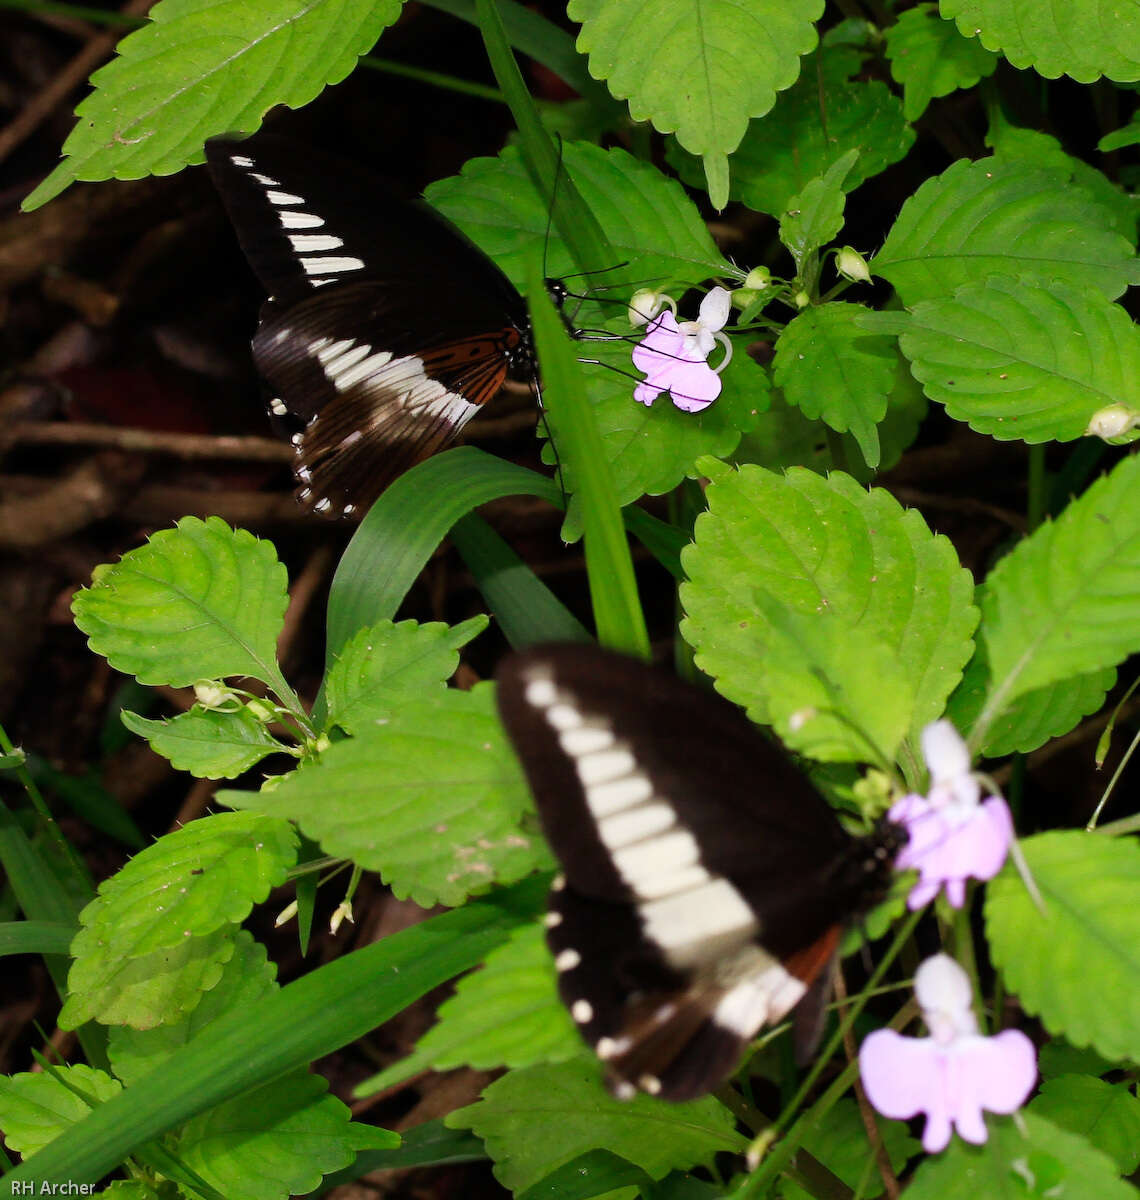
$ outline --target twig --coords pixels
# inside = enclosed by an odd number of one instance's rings
[[[272,438],[257,436],[221,436],[179,433],[109,426],[95,423],[65,422],[19,422],[0,432],[0,449],[22,444],[37,445],[96,446],[143,453],[166,454],[186,460],[237,460],[279,463],[292,463],[295,451],[286,443]]]

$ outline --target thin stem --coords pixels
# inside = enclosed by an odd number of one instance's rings
[[[1042,443],[1029,446],[1027,513],[1027,531],[1031,532],[1040,525],[1046,511],[1047,497],[1045,463],[1045,445]]]
[[[111,10],[100,9],[83,5],[59,2],[55,0],[0,0],[0,9],[5,8],[27,11],[33,14],[69,17],[87,21],[94,25],[108,25],[128,28],[140,26],[147,23],[147,19]]]
[[[499,89],[424,68],[416,67],[373,55],[367,55],[359,60],[361,65],[380,72],[406,78],[476,98],[506,105],[506,97]]]
[[[1117,767],[1105,788],[1099,801],[1086,827],[1087,831],[1091,832],[1095,831],[1100,815],[1119,779],[1140,742],[1140,731],[1134,737],[1123,755]]]
[[[1101,835],[1114,836],[1122,836],[1140,831],[1140,813],[1129,817],[1118,820],[1096,828],[1095,832]]]

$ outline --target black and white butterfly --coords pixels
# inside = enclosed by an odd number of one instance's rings
[[[712,1089],[731,1073],[755,1034],[809,997],[821,1004],[842,929],[885,894],[895,856],[907,838],[900,826],[884,823],[866,837],[852,837],[796,767],[740,710],[722,698],[624,656],[583,645],[559,644],[533,648],[505,660],[497,675],[499,710],[534,794],[544,831],[565,872],[555,881],[545,922],[563,999],[585,1040],[605,1063],[614,1093],[629,1098],[639,1089],[672,1100],[686,1100]]]
[[[389,196],[370,172],[267,134],[241,141],[213,140],[206,147],[210,171],[236,230],[243,251],[268,294],[253,343],[254,361],[273,393],[269,412],[286,423],[295,447],[299,499],[317,511],[340,514],[367,507],[394,478],[452,442],[469,419],[496,394],[508,375],[535,384],[536,372],[526,308],[518,292],[498,267],[461,233],[425,206]]]

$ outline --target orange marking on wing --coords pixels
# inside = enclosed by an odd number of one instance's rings
[[[810,945],[798,951],[783,963],[786,970],[806,984],[810,984],[831,959],[838,945],[841,929],[840,925],[836,924],[827,929],[822,936]]]

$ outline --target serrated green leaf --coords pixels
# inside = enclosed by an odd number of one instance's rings
[[[845,200],[844,181],[858,158],[858,150],[849,150],[834,162],[823,174],[809,181],[802,191],[789,200],[788,209],[780,217],[780,240],[792,255],[798,273],[802,271],[803,265],[808,256],[835,237],[843,227]]]
[[[886,56],[891,65],[891,75],[904,89],[904,115],[910,121],[917,121],[932,100],[972,86],[993,74],[998,62],[997,56],[984,48],[976,39],[961,36],[953,23],[939,18],[936,4],[921,4],[900,14],[896,22],[886,30]]]
[[[1016,696],[1116,664],[1140,648],[1140,613],[1131,598],[1140,590],[1140,516],[1134,501],[1140,481],[1140,457],[1127,457],[1073,501],[1055,521],[1044,523],[991,571],[982,600],[985,637],[994,686],[986,713],[1001,713]]]
[[[478,1103],[450,1114],[444,1121],[449,1127],[470,1128],[482,1137],[495,1163],[496,1177],[515,1192],[533,1184],[564,1163],[595,1149],[607,1150],[640,1167],[654,1179],[662,1179],[670,1170],[708,1163],[719,1150],[741,1151],[744,1143],[728,1110],[712,1097],[676,1105],[641,1095],[629,1101],[617,1101],[604,1090],[597,1061],[589,1058],[551,1066],[537,1066],[510,1072],[489,1086]]]
[[[491,686],[484,685],[467,692],[448,690],[437,696],[403,703],[391,717],[328,749],[318,762],[286,777],[273,790],[256,793],[224,791],[216,799],[233,807],[262,809],[294,821],[328,853],[379,872],[400,899],[409,896],[425,908],[438,903],[454,905],[494,884],[518,880],[549,859],[539,836],[519,822],[530,803],[526,785],[494,710]]]
[[[326,677],[325,691],[329,725],[337,725],[349,733],[357,733],[362,727],[388,715],[400,701],[442,688],[458,666],[458,651],[487,627],[489,618],[480,615],[453,627],[437,622],[422,625],[410,620],[394,623],[389,620],[359,631],[335,657]]]
[[[1111,300],[1140,279],[1140,271],[1131,245],[1111,228],[1111,217],[1092,196],[1068,179],[1070,173],[990,158],[974,162],[958,160],[939,176],[928,180],[906,201],[879,254],[871,262],[872,271],[891,282],[907,305],[949,295],[960,286],[974,284],[993,273],[1014,277],[1027,273],[1076,287],[1092,287]]]
[[[655,0],[649,5],[631,0],[570,0],[568,16],[583,25],[577,43],[579,51],[588,54],[591,75],[606,80],[613,96],[628,100],[634,121],[650,120],[661,132],[675,132],[679,143],[693,154],[708,156],[714,161],[736,150],[750,119],[770,112],[779,92],[792,86],[800,72],[800,57],[815,48],[817,37],[813,23],[823,14],[822,0],[757,0],[748,6],[730,5],[701,6],[696,0]]]
[[[58,1019],[61,1028],[75,1028],[92,1018],[104,1025],[128,1025],[137,1029],[151,1029],[165,1022],[178,1022],[200,1002],[202,995],[215,985],[233,949],[234,926],[228,924],[206,935],[188,937],[179,945],[134,955],[90,953],[73,964],[68,980],[71,991]]]
[[[896,660],[914,733],[939,715],[970,654],[977,613],[971,602],[972,582],[946,539],[932,535],[916,511],[905,511],[883,490],[865,491],[850,478],[836,472],[827,479],[798,468],[782,476],[747,465],[735,473],[705,462],[705,470],[716,476],[706,493],[710,509],[697,519],[694,543],[682,554],[689,581],[680,588],[686,615],[680,630],[695,650],[698,664],[717,680],[718,689],[764,724],[770,721],[774,688],[768,677],[769,628],[756,609],[757,588],[765,589],[792,613],[808,618],[821,612],[846,625],[855,651],[867,647],[868,664],[879,665],[883,648]],[[874,714],[859,713],[860,724],[873,719]],[[855,758],[867,757],[863,745]]]
[[[781,387],[788,402],[800,408],[808,418],[820,419],[838,432],[851,432],[867,465],[873,469],[879,465],[880,453],[877,425],[886,415],[888,398],[894,386],[898,369],[897,356],[889,336],[868,334],[856,323],[867,312],[859,305],[837,302],[807,308],[795,316],[779,337],[773,367],[775,382]]]
[[[250,132],[257,128],[267,110],[281,103],[298,109],[311,101],[328,85],[343,80],[402,9],[397,0],[265,0],[253,6],[236,0],[163,0],[150,10],[150,23],[118,42],[118,57],[91,77],[95,90],[76,108],[79,120],[62,149],[67,157],[25,201],[24,208],[33,208],[52,198],[73,180],[134,179],[150,174],[168,175],[191,163],[201,162],[204,138],[216,134]]]
[[[1102,75],[1118,81],[1140,80],[1140,14],[1132,7],[1106,6],[1096,0],[1068,0],[1060,7],[1031,0],[939,0],[943,17],[955,20],[963,37],[977,36],[984,48],[1000,52],[1017,68],[1033,67],[1039,75],[1051,80],[1065,74],[1082,83],[1091,83]]]
[[[601,343],[589,349],[590,358],[615,369],[587,369],[586,386],[622,507],[646,495],[661,495],[673,490],[684,478],[697,476],[696,460],[707,453],[719,457],[729,456],[739,443],[742,433],[752,427],[758,414],[768,408],[770,383],[766,371],[746,353],[747,338],[735,337],[733,359],[722,373],[723,394],[702,413],[684,413],[664,394],[649,407],[633,400],[634,382],[624,373],[632,373],[632,347],[626,342]],[[580,537],[580,514],[572,497],[563,531],[566,541]],[[572,465],[563,463],[564,487],[573,494],[577,485]],[[546,422],[558,444],[557,416],[547,413]],[[544,446],[544,460],[553,463],[555,454]]]
[[[908,1200],[944,1200],[948,1197],[969,1195],[990,1200],[1051,1200],[1062,1195],[1066,1200],[1135,1200],[1135,1190],[1119,1179],[1110,1160],[1081,1138],[1062,1129],[1032,1111],[1025,1111],[1017,1119],[1025,1133],[1013,1119],[987,1116],[988,1140],[983,1146],[972,1146],[956,1138],[943,1154],[926,1158],[910,1182],[906,1193]]]
[[[119,563],[99,569],[90,587],[78,591],[71,605],[77,626],[88,636],[90,648],[118,670],[136,676],[141,683],[187,686],[202,678],[252,677],[274,685],[281,679],[274,652],[287,602],[285,567],[278,561],[273,545],[242,530],[234,530],[218,518],[185,517],[173,529],[156,532],[146,544],[125,554]]]
[[[144,1076],[224,1014],[233,1011],[253,1012],[258,1000],[275,990],[276,965],[268,962],[266,950],[246,930],[238,930],[233,939],[235,952],[224,965],[216,985],[203,995],[201,1002],[180,1021],[145,1030],[116,1026],[109,1031],[108,1052],[115,1075],[129,1086]]]
[[[271,735],[264,724],[244,706],[230,713],[195,707],[168,720],[150,720],[123,709],[121,716],[125,726],[148,741],[152,750],[168,759],[174,767],[200,778],[234,778],[270,754],[287,748]]]
[[[440,1006],[436,1023],[418,1042],[412,1054],[356,1090],[359,1096],[387,1089],[429,1067],[442,1071],[466,1064],[481,1070],[503,1067],[519,1068],[542,1062],[557,1062],[584,1054],[584,1044],[558,996],[552,961],[540,926],[526,926],[490,954],[481,968],[460,981],[455,994]]]
[[[92,1105],[85,1102],[85,1096],[96,1104],[118,1093],[123,1086],[108,1074],[82,1064],[53,1067],[50,1072],[24,1073],[0,1077],[0,1123],[7,1146],[27,1158],[90,1113]]]
[[[288,1196],[306,1194],[319,1184],[324,1174],[343,1168],[354,1159],[364,1127],[351,1125],[349,1108],[327,1092],[327,1080],[306,1071],[296,1071],[265,1084],[192,1119],[182,1130],[175,1148],[180,1160],[223,1194],[250,1200],[284,1200]],[[399,1144],[399,1135],[371,1127],[374,1148],[390,1148]]]
[[[605,230],[615,261],[593,264],[595,271],[626,261],[633,277],[672,280],[690,284],[734,271],[717,249],[696,207],[679,184],[621,149],[605,150],[583,143],[564,143],[563,167]],[[550,227],[551,197],[538,194],[517,149],[510,146],[496,158],[469,159],[460,174],[430,184],[424,193],[429,202],[489,254],[520,289],[525,288],[530,265],[541,259],[549,276],[557,278],[578,270],[564,244]]]
[[[899,335],[899,344],[928,397],[945,405],[949,415],[994,438],[1038,443],[1049,440],[1069,441],[1084,435],[1095,413],[1110,405],[1135,403],[1135,380],[1140,369],[1140,333],[1125,311],[1092,288],[1026,276],[1018,278],[991,275],[982,283],[960,287],[952,295],[914,304],[907,313],[868,313],[861,321],[863,329]]]
[[[1101,709],[1109,689],[1116,683],[1116,670],[1108,668],[1064,679],[1020,695],[990,724],[980,749],[983,757],[998,758],[1015,753],[1028,753],[1075,728],[1083,718]],[[967,732],[971,730],[992,687],[991,678],[983,647],[979,647],[975,657],[968,666],[958,687],[949,699],[946,714],[959,730]]]
[[[1052,832],[1023,840],[1020,847],[1047,909],[1042,915],[1010,863],[988,886],[985,907],[987,933],[993,960],[1026,1012],[1039,1016],[1046,1028],[1077,1046],[1091,1045],[1107,1058],[1140,1061],[1140,913],[1135,902],[1140,881],[1140,845],[1081,832]]]
[[[1061,1128],[1081,1136],[1111,1159],[1121,1175],[1130,1176],[1140,1164],[1140,1101],[1122,1084],[1111,1084],[1089,1075],[1069,1074],[1045,1082],[1029,1107],[1030,1111],[1044,1117]]]
[[[840,1099],[824,1116],[808,1125],[801,1144],[807,1151],[851,1188],[856,1188],[863,1177],[868,1159],[875,1154],[868,1141],[866,1129],[854,1099]],[[896,1172],[920,1149],[920,1142],[909,1136],[905,1123],[879,1117],[876,1122],[891,1163]],[[790,1180],[783,1179],[779,1193],[783,1200],[811,1200],[809,1194]],[[870,1200],[884,1191],[879,1173],[875,1170],[862,1194]]]
[[[859,158],[843,183],[848,192],[905,156],[914,139],[914,132],[904,119],[900,100],[880,81],[848,81],[860,68],[860,56],[849,48],[827,46],[805,59],[799,80],[778,98],[775,108],[766,118],[752,121],[731,160],[732,176],[731,198],[743,201],[750,208],[778,217],[788,206],[790,198],[852,148],[859,151]],[[689,184],[701,186],[700,164],[671,142],[667,149],[668,160]]]

